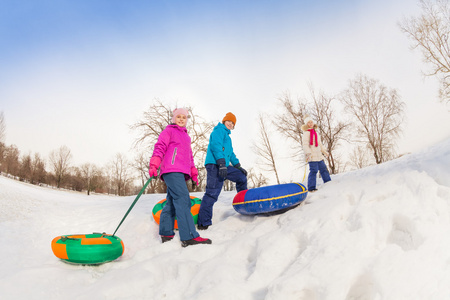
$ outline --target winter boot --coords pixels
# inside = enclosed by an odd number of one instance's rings
[[[199,235],[199,237],[192,239],[184,241],[182,241],[182,247],[186,247],[191,245],[202,244],[212,244],[212,241],[209,239],[201,238]]]
[[[173,239],[174,237],[174,235],[170,236],[163,236],[161,235],[162,244],[163,243],[167,242]]]
[[[207,230],[209,226],[210,225],[202,226],[204,225],[199,225],[197,226],[198,230]]]

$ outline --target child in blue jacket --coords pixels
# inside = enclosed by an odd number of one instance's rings
[[[207,171],[207,181],[206,190],[202,200],[198,216],[198,230],[205,230],[212,225],[213,205],[217,200],[223,186],[224,181],[227,179],[236,183],[237,192],[247,189],[247,174],[246,170],[242,168],[236,156],[233,151],[232,142],[230,136],[231,132],[234,128],[236,123],[236,116],[230,112],[226,114],[221,123],[216,126],[210,136],[205,162],[205,166]]]

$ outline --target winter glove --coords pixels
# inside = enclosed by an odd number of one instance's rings
[[[191,178],[194,183],[198,186],[199,182],[198,184],[198,169],[197,171],[196,167],[192,167],[191,170]]]
[[[221,179],[225,179],[227,176],[227,167],[225,165],[225,159],[222,158],[217,160],[217,164],[219,168],[219,175]]]
[[[158,174],[157,171],[161,162],[161,158],[157,156],[153,156],[150,160],[149,171],[149,176],[152,177],[157,177]]]
[[[239,163],[234,166],[234,167],[241,171],[247,178],[247,171],[243,168],[241,167],[240,163]]]
[[[152,177],[157,177],[158,173],[157,175],[157,168],[153,167],[155,166],[150,166],[149,171],[149,176]]]

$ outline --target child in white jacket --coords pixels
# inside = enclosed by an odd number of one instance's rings
[[[328,157],[328,154],[324,147],[322,143],[319,135],[317,131],[317,126],[311,117],[307,116],[304,121],[304,125],[300,128],[303,130],[302,140],[303,150],[305,154],[306,162],[308,162],[310,171],[308,178],[308,190],[312,192],[316,191],[316,180],[317,172],[319,171],[321,175],[324,182],[325,183],[331,180],[329,173],[324,161],[324,155]]]

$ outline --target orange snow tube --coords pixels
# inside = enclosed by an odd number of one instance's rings
[[[194,223],[195,224],[197,224],[198,218],[199,208],[200,210],[201,199],[198,198],[193,196],[190,196],[191,202],[191,213],[193,217]],[[162,210],[166,204],[166,199],[163,199],[157,203],[156,204],[153,209],[152,212],[153,217],[157,224],[161,223],[160,222],[160,217]],[[174,228],[178,230],[178,226],[176,218],[175,221]]]
[[[102,233],[94,233],[92,234],[88,234],[66,235],[55,237],[52,241],[51,245],[54,255],[64,261],[77,264],[99,264],[108,262],[116,259],[122,255],[125,248],[123,242],[119,237]]]

